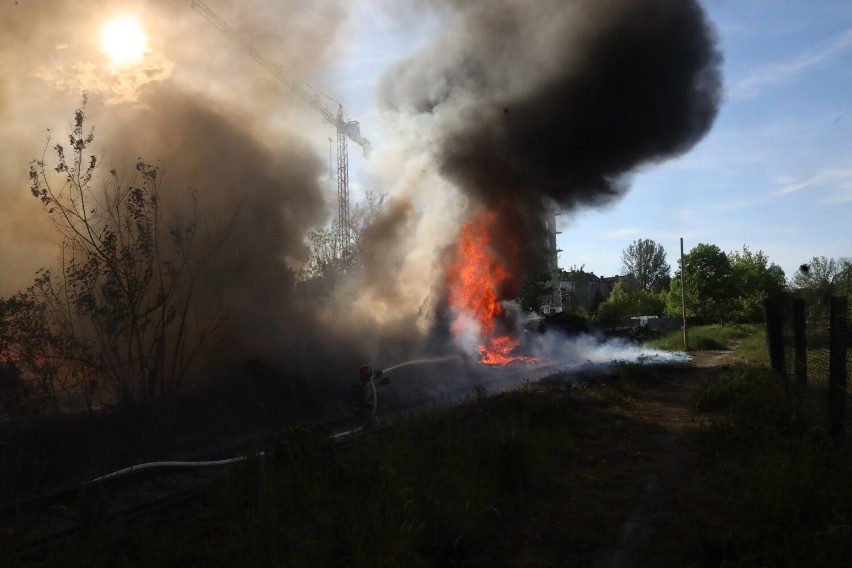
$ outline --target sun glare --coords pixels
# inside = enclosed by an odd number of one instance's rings
[[[104,27],[101,38],[101,50],[117,65],[125,65],[137,62],[143,57],[147,48],[147,39],[138,20],[129,16],[122,16],[109,21]]]

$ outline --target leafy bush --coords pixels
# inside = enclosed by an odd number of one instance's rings
[[[665,307],[665,301],[664,294],[652,292],[647,290],[635,290],[619,281],[614,287],[607,300],[599,305],[597,317],[602,323],[610,325],[615,323],[619,320],[631,317],[645,315],[662,315]]]

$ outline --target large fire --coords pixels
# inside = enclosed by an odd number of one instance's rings
[[[506,289],[510,283],[512,276],[507,268],[493,253],[490,236],[499,230],[497,213],[487,212],[463,225],[454,260],[447,273],[450,306],[455,309],[456,317],[452,329],[457,336],[463,334],[470,325],[478,336],[480,359],[482,363],[501,366],[516,361],[526,361],[531,358],[514,355],[513,351],[518,347],[519,340],[500,329],[499,322],[504,310],[497,292]]]

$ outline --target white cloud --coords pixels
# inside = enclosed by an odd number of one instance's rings
[[[782,187],[773,194],[773,198],[807,190],[826,192],[831,194],[817,202],[822,205],[829,205],[852,201],[852,169],[834,168],[823,168],[806,177],[798,179],[792,178],[780,178],[775,182]]]
[[[817,173],[805,179],[784,178],[780,178],[775,182],[783,187],[773,194],[775,196],[781,196],[793,193],[812,187],[820,185],[824,180],[823,173]]]
[[[837,178],[835,183],[833,185],[831,195],[820,201],[820,204],[825,205],[831,205],[852,202],[852,170],[842,172],[842,176]]]
[[[849,29],[811,48],[788,60],[768,65],[757,69],[736,84],[731,93],[732,98],[741,99],[753,98],[759,94],[764,87],[782,84],[792,81],[796,76],[812,68],[837,57],[852,49],[852,29]]]

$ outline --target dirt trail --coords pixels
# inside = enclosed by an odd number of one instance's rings
[[[668,369],[663,382],[646,385],[628,402],[618,405],[614,410],[615,417],[624,419],[617,442],[600,448],[600,460],[616,470],[618,475],[610,474],[612,483],[604,483],[599,488],[603,496],[613,502],[612,515],[622,517],[615,524],[614,532],[608,530],[606,542],[591,554],[593,568],[624,568],[673,565],[677,559],[666,557],[665,546],[659,547],[659,538],[678,518],[676,490],[690,478],[696,462],[697,452],[692,436],[702,421],[690,404],[705,381],[730,363],[732,351],[701,352],[688,367]]]
[[[699,472],[699,448],[696,434],[705,419],[690,404],[707,380],[735,361],[732,351],[701,351],[690,364],[648,368],[646,377],[639,373],[622,383],[617,374],[602,381],[591,377],[587,387],[570,387],[555,381],[553,396],[569,396],[576,401],[572,413],[576,421],[576,438],[570,442],[570,457],[563,476],[552,481],[552,487],[545,496],[528,500],[526,513],[503,535],[506,540],[500,548],[502,566],[578,566],[595,568],[682,567],[681,548],[672,536],[687,512],[677,495]]]

